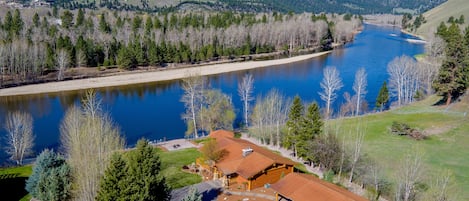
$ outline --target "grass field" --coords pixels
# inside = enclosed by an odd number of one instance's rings
[[[11,168],[0,168],[0,186],[1,192],[3,192],[1,196],[3,200],[29,200],[31,198],[25,189],[25,182],[32,172],[32,166],[28,165],[28,166],[15,167]]]
[[[376,114],[368,115],[357,118],[348,118],[331,122],[331,126],[339,128],[339,135],[345,135],[345,137],[339,136],[339,139],[345,139],[352,144],[354,134],[349,132],[355,130],[357,124],[362,124],[366,131],[364,142],[363,153],[370,157],[386,170],[385,173],[390,181],[392,181],[403,155],[413,150],[417,149],[423,152],[424,156],[424,170],[427,183],[434,181],[434,176],[438,174],[442,171],[449,170],[454,176],[454,189],[458,195],[458,200],[469,200],[469,117],[465,114],[469,113],[469,108],[464,101],[449,108],[442,106],[433,106],[433,104],[439,101],[439,97],[433,96],[426,100],[404,107],[394,110]],[[431,134],[428,139],[419,141],[403,136],[398,136],[390,134],[389,129],[393,121],[403,122],[408,124],[412,127],[420,129],[426,133]]]
[[[182,167],[185,165],[188,165],[194,162],[200,156],[200,152],[194,148],[186,149],[176,151],[166,152],[160,152],[160,154],[162,173],[166,178],[166,180],[172,189],[180,188],[189,185],[198,183],[202,181],[202,178],[198,175],[187,173],[182,171]]]
[[[454,16],[458,20],[461,15],[465,15],[465,23],[464,27],[468,25],[469,17],[469,4],[467,0],[448,0],[448,1],[430,10],[423,14],[428,23],[421,24],[421,27],[417,30],[417,34],[428,38],[429,34],[435,33],[437,27],[442,21],[446,22],[450,16]]]

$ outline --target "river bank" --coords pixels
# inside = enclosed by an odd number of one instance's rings
[[[137,84],[172,80],[185,78],[187,76],[196,74],[204,76],[236,71],[280,65],[302,61],[328,54],[331,51],[323,52],[273,60],[240,62],[234,63],[215,64],[182,68],[169,68],[162,70],[146,72],[133,72],[105,77],[101,77],[55,82],[27,85],[15,87],[0,89],[0,96],[11,96],[35,94],[49,93],[80,90],[95,88],[100,88],[125,85]]]

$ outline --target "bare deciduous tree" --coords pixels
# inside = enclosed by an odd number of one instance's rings
[[[181,99],[185,106],[186,112],[182,115],[182,119],[187,122],[188,128],[185,134],[189,134],[193,131],[194,138],[198,138],[198,126],[197,119],[201,117],[199,117],[199,113],[203,103],[203,99],[204,89],[206,86],[206,78],[203,77],[197,74],[193,74],[182,80],[182,84],[181,86],[184,91],[184,93]]]
[[[413,102],[414,96],[420,87],[417,64],[415,60],[407,56],[402,56],[394,59],[389,63],[387,69],[389,76],[389,83],[390,89],[393,95],[397,97],[397,105],[399,106]]]
[[[326,67],[324,70],[324,77],[320,84],[320,85],[323,90],[323,92],[319,92],[319,94],[322,100],[326,102],[326,118],[329,118],[331,114],[330,107],[331,109],[331,105],[337,97],[337,92],[341,87],[342,89],[343,85],[340,77],[339,72],[336,68],[337,67]]]
[[[445,54],[444,50],[446,45],[444,40],[437,36],[433,36],[435,37],[430,38],[425,46],[426,57],[421,61],[419,62],[418,66],[420,70],[421,77],[422,87],[427,95],[433,94],[434,92],[432,86],[433,81],[435,80],[437,76],[443,60],[445,58]]]
[[[58,51],[56,61],[57,59],[57,71],[58,69],[57,79],[60,81],[64,79],[64,74],[66,69],[67,69],[70,62],[69,56],[67,51],[64,49],[62,49]]]
[[[72,106],[66,113],[60,127],[62,147],[67,157],[68,162],[72,168],[72,174],[74,178],[74,198],[78,200],[86,200],[88,201],[95,200],[98,190],[100,180],[104,174],[104,172],[108,165],[111,156],[114,152],[123,148],[124,142],[120,135],[120,131],[110,118],[108,114],[102,112],[100,102],[97,98],[95,92],[91,90],[86,93],[82,107]]]
[[[368,185],[372,187],[374,191],[371,191],[369,196],[368,198],[373,201],[377,201],[380,200],[380,196],[382,195],[384,191],[386,191],[389,186],[389,182],[388,181],[384,179],[383,172],[383,168],[381,167],[376,163],[372,161],[370,161],[367,165],[366,170],[367,168],[367,170],[364,176],[364,181],[365,185]]]
[[[433,177],[436,178],[430,184],[429,188],[423,197],[423,200],[434,201],[451,201],[456,200],[458,194],[456,189],[456,191],[455,192],[454,185],[454,177],[452,173],[448,170],[444,170],[437,173],[437,176]]]
[[[350,173],[349,182],[353,182],[353,178],[355,167],[361,155],[361,151],[365,134],[366,132],[366,127],[365,129],[360,121],[356,126],[356,135],[354,145],[352,152],[351,159],[351,168]]]
[[[32,153],[32,149],[34,145],[33,124],[33,120],[32,116],[28,113],[16,111],[12,113],[8,113],[5,124],[5,128],[7,133],[6,138],[7,146],[6,151],[10,156],[12,160],[16,161],[16,165],[22,165],[23,159],[26,155],[27,156]]]
[[[356,72],[355,76],[355,80],[353,86],[353,90],[355,91],[356,101],[356,108],[355,115],[359,115],[360,113],[360,107],[362,96],[365,96],[367,92],[366,90],[367,84],[367,74],[364,68],[362,67]]]
[[[445,41],[440,37],[436,35],[432,35],[434,36],[429,39],[428,39],[426,44],[425,45],[425,51],[428,56],[428,57],[435,58],[439,59],[440,60],[444,58],[445,51],[444,51],[446,46]]]
[[[264,97],[259,97],[257,98],[253,113],[251,116],[252,122],[252,127],[250,127],[251,133],[257,138],[261,140],[261,143],[267,143],[272,146],[275,145],[280,146],[283,138],[281,131],[286,122],[288,118],[288,108],[290,108],[290,101],[285,98],[277,89],[273,89]]]
[[[82,50],[77,50],[76,57],[76,66],[78,67],[82,67],[86,65],[86,56]]]
[[[253,86],[254,80],[251,74],[245,74],[247,75],[243,76],[242,80],[238,85],[238,93],[241,98],[241,100],[243,103],[244,125],[247,129],[248,125],[249,127],[248,123],[249,117],[250,107],[249,103],[254,99],[252,96],[253,91],[254,87]]]
[[[423,173],[422,166],[423,155],[420,150],[415,150],[406,154],[400,164],[399,169],[395,172],[397,173],[396,177],[398,181],[397,180],[396,199],[398,201],[407,201],[414,200],[416,196],[417,192],[416,185],[421,181],[422,171]]]

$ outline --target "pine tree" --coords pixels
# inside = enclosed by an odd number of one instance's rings
[[[125,155],[116,154],[112,157],[110,166],[105,170],[105,175],[101,181],[100,190],[96,199],[99,201],[110,200],[143,201],[165,201],[170,199],[170,191],[165,181],[164,177],[160,175],[160,167],[161,163],[157,151],[149,144],[147,140],[138,140],[136,149],[126,153]]]
[[[144,48],[143,48],[141,43],[140,42],[140,38],[139,36],[135,36],[133,45],[133,49],[132,51],[136,61],[137,65],[146,65],[147,63],[147,57],[146,59]]]
[[[308,107],[307,112],[304,117],[302,123],[301,128],[302,126],[302,130],[303,134],[309,138],[306,139],[314,139],[314,137],[322,133],[322,129],[323,123],[320,112],[320,108],[316,102],[312,102]]]
[[[153,24],[152,19],[151,17],[147,17],[145,25],[145,32],[146,36],[150,36],[148,35],[150,34],[152,29],[153,29]]]
[[[302,119],[300,127],[301,131],[299,136],[298,145],[298,156],[303,158],[303,159],[308,161],[312,161],[314,156],[310,154],[313,154],[309,151],[308,147],[314,140],[318,136],[322,133],[323,122],[320,114],[320,110],[318,105],[315,101],[307,107],[307,112]]]
[[[19,36],[24,27],[24,23],[22,19],[21,15],[18,9],[16,9],[13,16],[12,26],[10,31],[12,32],[15,37]]]
[[[388,90],[386,81],[384,81],[382,86],[381,87],[376,100],[376,104],[375,104],[378,109],[379,107],[381,112],[382,111],[384,107],[387,103],[389,100],[389,92]]]
[[[142,19],[141,17],[137,15],[137,17],[136,15],[133,19],[132,28],[133,33],[137,33],[137,32],[141,27],[142,23]]]
[[[63,29],[64,28],[67,29],[72,26],[74,15],[70,11],[66,10],[66,12],[65,10],[61,16],[62,24]]]
[[[161,61],[161,57],[159,53],[158,48],[155,42],[150,40],[149,41],[147,44],[149,45],[148,50],[148,59],[149,65],[155,66],[159,64]]]
[[[13,18],[11,12],[10,13],[9,9],[5,15],[4,19],[3,28],[5,31],[9,32],[12,26]]]
[[[446,43],[445,53],[446,57],[443,62],[436,80],[434,81],[433,86],[437,93],[444,96],[446,100],[446,105],[452,102],[452,98],[460,95],[465,92],[468,85],[468,71],[467,69],[469,65],[468,58],[468,48],[463,41],[464,40],[458,25],[454,23],[447,29],[446,36],[444,39]]]
[[[464,43],[467,48],[469,48],[469,26],[467,26],[464,33],[465,33],[464,36]]]
[[[40,19],[38,13],[35,13],[33,17],[33,21],[34,27],[39,27],[40,21]]]
[[[78,12],[76,20],[75,26],[78,27],[84,24],[85,18],[83,10],[80,8],[78,11]]]
[[[458,21],[460,25],[461,24],[464,24],[465,23],[465,19],[464,15],[461,15]]]
[[[32,175],[28,179],[26,182],[26,190],[35,198],[41,200],[55,201],[66,200],[70,199],[71,191],[71,186],[72,182],[71,173],[71,169],[63,157],[53,152],[46,149],[39,155],[34,166]]]
[[[134,66],[136,62],[131,48],[128,48],[124,46],[123,46],[118,50],[117,59],[117,65],[121,68],[128,69]]]
[[[169,200],[170,196],[170,192],[163,177],[159,175],[160,169],[160,160],[156,149],[149,144],[147,140],[139,140],[137,143],[137,147],[135,151],[128,154],[128,168],[125,188],[124,192],[126,196],[125,200],[141,200],[145,201],[162,200]]]
[[[104,33],[110,33],[111,31],[111,29],[109,25],[106,20],[105,15],[104,13],[100,15],[99,26],[99,30]]]
[[[285,147],[289,148],[293,148],[296,154],[297,149],[298,135],[299,137],[301,131],[300,124],[303,115],[304,109],[304,107],[302,103],[301,99],[297,94],[294,99],[288,115],[288,120],[286,124],[288,130],[285,139],[284,143],[283,143]]]
[[[111,159],[110,166],[106,169],[103,180],[101,180],[100,187],[96,200],[100,201],[117,200],[121,200],[123,197],[123,190],[125,186],[124,182],[126,177],[127,171],[127,167],[126,163],[122,157],[120,153],[115,153]]]

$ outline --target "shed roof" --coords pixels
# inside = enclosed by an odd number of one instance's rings
[[[355,194],[347,190],[336,185],[322,180],[316,177],[315,176],[297,173],[292,173],[287,175],[276,183],[271,185],[272,190],[273,189],[283,196],[294,201],[306,201],[310,200],[321,201],[365,201],[368,200]]]

